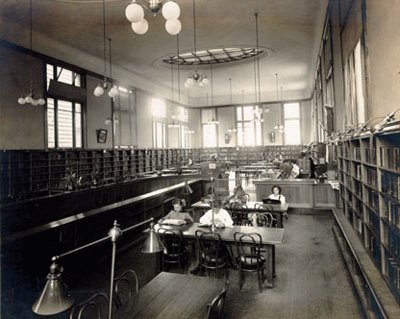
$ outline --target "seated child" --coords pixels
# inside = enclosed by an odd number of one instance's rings
[[[228,211],[227,211],[221,207],[222,203],[221,199],[216,199],[214,202],[214,208],[207,211],[200,219],[200,223],[205,224],[211,225],[212,221],[212,212],[214,209],[214,223],[215,223],[217,227],[231,226],[233,225],[233,221]]]
[[[159,221],[160,225],[164,220],[168,219],[172,219],[183,220],[187,222],[185,223],[192,223],[193,219],[191,215],[187,212],[182,211],[182,207],[184,206],[184,201],[181,199],[175,199],[172,204],[173,204],[173,210],[172,210],[165,216],[161,219]]]

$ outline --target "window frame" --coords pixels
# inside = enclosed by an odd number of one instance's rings
[[[261,120],[257,117],[256,113],[260,108],[262,111],[262,107],[256,104],[257,105],[240,105],[235,107],[236,125],[236,129],[237,131],[236,136],[237,142],[237,146],[243,147],[252,146],[263,146],[263,124]],[[247,140],[245,136],[246,124],[250,124],[251,125],[250,129],[252,130],[253,140],[251,144],[246,144],[245,141]],[[245,108],[252,108],[252,115],[250,119],[245,119]],[[238,115],[240,109],[240,117]]]
[[[300,102],[287,102],[289,103],[284,103],[280,106],[283,107],[283,119],[285,131],[284,132],[284,137],[285,145],[301,145],[302,143],[302,136],[301,117],[301,113]],[[294,122],[294,121],[298,123],[298,134],[294,134],[294,136],[298,135],[298,143],[296,143],[288,142],[287,133],[288,122]],[[291,105],[297,105],[298,110],[298,115],[291,115],[287,116],[287,112],[285,108],[285,107]]]

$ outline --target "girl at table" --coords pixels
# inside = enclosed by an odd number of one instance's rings
[[[233,221],[230,215],[226,210],[221,207],[222,203],[221,199],[215,199],[214,204],[214,208],[207,211],[199,220],[201,224],[206,224],[211,225],[212,221],[212,213],[214,209],[214,223],[215,223],[217,227],[223,227],[228,226],[228,227],[233,225]]]
[[[280,186],[278,185],[273,185],[271,190],[272,192],[273,193],[268,196],[269,199],[278,200],[279,200],[281,204],[285,204],[286,203],[286,199],[284,195],[282,195],[282,190]],[[287,212],[284,212],[283,215],[287,220],[288,218],[288,216]]]
[[[192,217],[188,212],[184,212],[182,209],[184,205],[184,200],[178,198],[173,201],[173,210],[172,210],[165,216],[161,219],[160,218],[159,222],[161,225],[163,221],[167,219],[182,220],[186,221],[186,223],[190,223],[194,222]]]

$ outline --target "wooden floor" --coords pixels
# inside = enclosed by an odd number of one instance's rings
[[[259,293],[257,283],[256,275],[250,274],[241,292],[238,287],[238,277],[236,272],[231,273],[232,284],[228,292],[225,319],[239,318],[243,319],[268,318],[325,318],[360,318],[358,306],[347,277],[345,269],[338,251],[336,247],[331,229],[332,217],[327,214],[316,214],[312,215],[298,214],[290,214],[289,220],[286,225],[285,244],[276,247],[277,276],[274,289],[265,289],[263,293]]]

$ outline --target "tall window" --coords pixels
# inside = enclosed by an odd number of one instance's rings
[[[63,92],[57,92],[57,94],[48,91],[47,106],[47,148],[78,148],[82,147],[82,141],[83,127],[82,123],[83,119],[83,107],[81,103],[76,102],[69,100],[69,96],[63,97]],[[49,90],[51,80],[77,87],[83,87],[82,75],[76,72],[63,67],[50,64],[46,64],[46,76],[47,90]],[[57,99],[56,97],[52,95],[57,95]]]
[[[188,126],[186,125],[180,125],[180,135],[179,133],[180,139],[180,147],[183,148],[187,148],[188,146]]]
[[[78,148],[82,147],[82,108],[80,103],[78,103],[50,98],[47,98],[47,124],[48,148],[71,148],[75,147]]]
[[[359,40],[354,50],[350,55],[345,66],[345,85],[346,95],[345,97],[347,106],[346,111],[347,125],[353,125],[359,123],[364,123],[366,115],[365,112],[364,84],[363,77],[363,73],[362,50],[361,41]]]
[[[214,109],[203,109],[201,110],[201,114],[203,141],[203,147],[217,147],[217,131],[216,110]]]
[[[262,145],[262,134],[261,121],[257,118],[258,111],[258,107],[250,106],[240,106],[236,108],[237,126],[237,136],[238,146],[256,146]]]
[[[285,144],[295,144],[293,145],[301,144],[300,118],[300,110],[299,103],[285,103],[284,106],[284,116],[285,140]]]
[[[153,122],[153,146],[156,148],[166,148],[166,124],[164,123],[157,122]]]
[[[153,117],[164,118],[168,117],[167,116],[166,107],[166,102],[157,98],[152,98],[152,107]]]
[[[152,98],[152,103],[153,125],[153,147],[158,148],[166,148],[166,124],[163,122],[166,120],[167,114],[166,105],[165,101],[161,100],[157,98]]]

